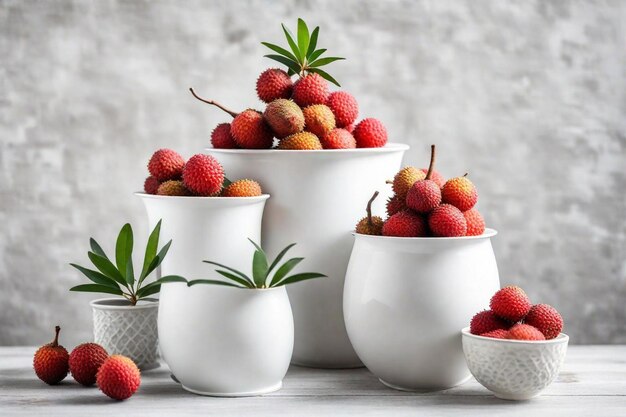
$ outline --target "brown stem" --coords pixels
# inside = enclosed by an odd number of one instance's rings
[[[467,177],[468,175],[467,171],[463,176],[463,177]]]
[[[58,346],[59,334],[61,329],[59,325],[55,326],[55,336],[53,340],[50,345],[50,346],[54,347]]]
[[[367,211],[368,224],[371,226],[373,225],[372,219],[372,215],[371,208],[373,202],[377,197],[379,194],[378,190],[377,192],[376,190],[373,195],[369,201],[367,205],[366,211]]]
[[[431,178],[431,175],[434,169],[435,157],[435,144],[431,145],[431,154],[430,163],[425,179],[428,180]]]
[[[393,181],[391,180],[386,180],[386,182],[384,183],[389,184],[393,184]]]
[[[239,114],[224,107],[224,106],[217,102],[213,100],[208,100],[200,97],[194,92],[193,88],[189,88],[190,91],[193,96],[200,101],[204,102],[205,103],[213,105],[219,108],[225,112],[229,114],[234,118]]]
[[[131,294],[131,296],[129,300],[132,306],[135,306],[138,300],[136,296],[133,294]]]

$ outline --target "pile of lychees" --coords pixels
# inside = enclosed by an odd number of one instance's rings
[[[329,81],[339,86],[338,82],[320,67],[344,58],[322,56],[327,49],[316,49],[319,30],[318,26],[310,33],[303,19],[298,19],[297,41],[283,24],[283,28],[290,50],[265,42],[261,43],[277,54],[265,56],[287,66],[287,70],[269,68],[260,75],[256,83],[256,91],[260,100],[268,104],[263,112],[250,108],[238,113],[227,109],[217,102],[199,97],[191,88],[191,93],[199,100],[218,107],[233,117],[232,122],[219,124],[211,133],[211,142],[214,148],[268,149],[274,147],[274,138],[279,139],[275,148],[286,150],[310,150],[382,147],[387,143],[387,132],[385,127],[378,119],[366,118],[356,124],[359,110],[357,101],[350,93],[343,91],[329,92]],[[295,82],[291,76],[298,76]]]
[[[563,326],[563,319],[555,308],[546,304],[540,304],[532,305],[527,295],[519,286],[508,286],[496,292],[490,302],[490,310],[481,311],[471,319],[470,328],[470,333],[481,336],[502,339],[524,340],[533,341],[554,339],[561,333]]]
[[[361,234],[406,237],[456,237],[481,235],[485,229],[484,219],[475,207],[478,199],[478,192],[466,175],[447,180],[434,169],[435,155],[435,145],[431,146],[431,158],[429,168],[420,169],[410,166],[401,169],[395,176],[392,183],[394,194],[387,202],[388,219],[384,221],[380,216],[372,216],[371,205],[378,193],[374,194],[367,207],[367,216],[360,220],[356,227],[356,232]]]
[[[76,347],[69,353],[59,342],[60,326],[55,326],[55,338],[51,343],[41,346],[34,355],[33,366],[36,374],[41,380],[50,385],[59,384],[70,371],[74,379],[83,386],[91,386],[96,384],[105,395],[117,400],[123,400],[132,396],[137,390],[141,382],[140,370],[130,358],[120,355],[109,355],[103,347],[95,343],[84,343]]]
[[[151,157],[148,164],[149,175],[144,182],[144,191],[148,194],[153,194],[165,196],[211,196],[234,197],[253,197],[262,195],[262,189],[258,182],[248,179],[243,179],[231,182],[225,178],[223,166],[211,155],[198,154],[193,156],[186,162],[181,155],[170,149],[159,149]]]

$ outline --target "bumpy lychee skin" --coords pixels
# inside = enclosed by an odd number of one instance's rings
[[[372,118],[366,118],[357,124],[354,130],[353,134],[357,142],[357,147],[362,148],[384,147],[387,142],[388,137],[386,128],[379,120]]]
[[[283,99],[277,99],[268,104],[264,112],[263,116],[270,127],[278,138],[283,138],[292,134],[297,133],[303,130],[305,122],[305,119],[301,108],[291,100]]]
[[[320,75],[313,73],[301,78],[294,84],[292,98],[300,107],[305,107],[316,104],[325,104],[329,94],[327,81],[323,79]]]
[[[471,319],[470,326],[470,333],[477,335],[481,335],[485,333],[500,329],[507,330],[512,326],[508,322],[502,319],[496,315],[490,310],[485,310],[478,313]]]
[[[259,99],[267,103],[269,103],[279,98],[289,99],[292,93],[293,83],[291,77],[283,70],[274,68],[270,68],[261,73],[256,83],[256,89]]]
[[[84,343],[74,348],[69,356],[69,369],[74,379],[79,383],[85,386],[90,386],[96,383],[96,375],[99,368],[109,356],[106,350],[101,346],[95,343]]]
[[[428,218],[428,224],[433,235],[437,237],[458,237],[466,235],[467,228],[467,224],[462,212],[454,206],[447,204],[442,204],[431,212]]]
[[[372,215],[372,209],[371,207],[374,200],[378,197],[379,193],[377,190],[372,196],[368,202],[366,209],[366,217],[362,218],[357,224],[355,229],[356,233],[368,235],[382,235],[383,221],[381,217]]]
[[[261,187],[259,183],[253,180],[247,179],[241,179],[233,182],[224,189],[221,196],[228,197],[253,197],[262,195],[262,191]]]
[[[538,341],[545,340],[544,335],[536,328],[530,325],[526,324],[516,324],[510,328],[506,334],[505,339],[520,340],[534,341]]]
[[[553,307],[547,304],[539,304],[532,306],[529,312],[526,316],[524,320],[525,323],[534,327],[541,331],[547,340],[556,338],[561,332],[563,328],[563,319],[559,312]]]
[[[168,196],[191,196],[192,194],[187,187],[186,188],[182,181],[178,180],[170,180],[162,183],[159,187],[157,191],[157,195]]]
[[[112,355],[101,365],[97,373],[96,381],[98,386],[102,392],[111,398],[117,400],[124,400],[130,397],[136,392],[140,385],[141,381],[140,371],[136,365],[130,358],[120,355]]]
[[[58,343],[60,327],[56,325],[54,339],[51,343],[41,346],[35,353],[33,361],[33,365],[35,372],[39,379],[50,385],[58,384],[67,376],[69,369],[69,355],[66,349]]]
[[[443,187],[446,181],[445,177],[440,173],[436,170],[433,170],[431,174],[431,178],[429,178],[433,181],[441,188]],[[425,175],[428,171],[428,168],[422,168],[420,169]]]
[[[497,329],[492,331],[481,334],[480,335],[480,336],[492,338],[501,339],[505,339],[508,333],[508,330],[502,329]]]
[[[231,132],[238,146],[245,149],[267,149],[272,147],[273,143],[273,133],[270,127],[266,122],[261,113],[252,109],[248,109],[236,115],[231,124]]]
[[[305,130],[310,132],[321,138],[335,129],[335,119],[334,115],[328,106],[321,104],[309,106],[303,109],[303,111],[305,122]]]
[[[351,149],[356,148],[356,142],[352,134],[346,130],[342,128],[336,128],[321,138],[321,142],[324,149]]]
[[[517,322],[523,319],[529,312],[531,308],[531,304],[529,299],[525,292],[520,287],[514,286],[508,286],[501,289],[494,294],[490,301],[490,308],[495,314],[502,318],[513,322]]]
[[[159,181],[163,181],[180,178],[185,162],[181,155],[170,149],[159,149],[151,157],[148,164],[148,169],[151,175],[158,179]]]
[[[148,176],[144,182],[144,189],[145,193],[150,194],[156,194],[159,186],[160,186],[161,182],[153,176]]]
[[[453,205],[463,212],[471,209],[476,203],[478,198],[478,194],[476,189],[472,182],[464,176],[450,179],[444,185],[441,190],[442,196],[442,200],[444,203]]]
[[[473,208],[463,213],[467,223],[467,236],[478,236],[482,234],[485,230],[485,223],[483,218],[476,208]]]
[[[395,195],[388,199],[386,205],[386,210],[388,217],[389,217],[397,213],[406,209],[405,197],[404,199],[399,196]]]
[[[330,94],[327,99],[326,104],[332,111],[335,117],[337,127],[345,127],[354,123],[358,116],[358,104],[355,98],[350,93],[343,91],[338,91]]]
[[[425,214],[430,212],[440,205],[441,201],[441,192],[439,186],[433,181],[424,179],[416,182],[407,193],[406,202],[406,206],[417,212]]]
[[[285,150],[319,150],[323,149],[320,141],[317,136],[312,133],[304,131],[287,137],[281,140],[278,146],[278,149]]]
[[[352,135],[353,133],[355,128],[355,124],[353,122],[352,124],[345,126],[344,129],[351,133]]]
[[[427,229],[425,221],[421,216],[406,210],[393,215],[386,220],[383,226],[382,232],[384,236],[409,237],[425,237],[427,234]]]
[[[213,196],[220,193],[224,179],[224,172],[222,167],[216,159],[210,155],[198,154],[191,157],[185,166],[183,173],[183,184],[193,193],[200,196]]]
[[[222,123],[217,125],[211,134],[211,143],[213,148],[222,149],[234,149],[239,148],[234,138],[231,133],[231,123]]]
[[[394,177],[392,185],[392,189],[398,198],[405,199],[408,192],[414,183],[425,178],[426,174],[422,172],[416,168],[412,166],[408,166],[401,169]]]

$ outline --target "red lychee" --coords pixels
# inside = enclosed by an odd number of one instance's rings
[[[425,174],[416,168],[412,166],[408,166],[403,168],[395,174],[394,178],[392,182],[392,187],[394,192],[398,198],[406,199],[406,196],[409,190],[413,185],[416,181],[421,180],[425,178]]]
[[[159,186],[160,186],[161,182],[153,176],[148,176],[144,182],[144,189],[145,193],[150,194],[156,194]]]
[[[96,382],[101,391],[112,399],[121,400],[127,399],[135,393],[139,387],[141,382],[140,372],[136,365],[130,358],[120,355],[112,355],[101,365],[97,373]]]
[[[524,320],[525,323],[539,329],[547,340],[556,338],[561,332],[563,327],[563,319],[557,310],[552,306],[545,304],[539,304],[532,306]]]
[[[514,286],[508,286],[501,289],[494,294],[490,301],[490,307],[493,312],[500,317],[509,320],[513,322],[517,322],[523,319],[529,312],[531,308],[531,304],[529,299],[525,292],[520,287]]]
[[[232,149],[239,148],[234,138],[231,133],[231,123],[222,123],[217,125],[211,134],[211,143],[213,148],[222,149]]]
[[[267,103],[280,98],[289,99],[292,93],[293,83],[291,78],[284,70],[273,68],[271,68],[264,71],[258,78],[256,84],[256,89],[259,99]]]
[[[96,375],[99,368],[109,356],[106,350],[101,346],[95,343],[85,343],[75,347],[69,356],[69,369],[74,379],[79,383],[85,386],[89,386],[95,384],[96,380]]]
[[[431,178],[429,178],[433,181],[441,188],[443,187],[446,181],[445,177],[440,173],[436,170],[433,170],[431,174]],[[425,175],[428,171],[428,168],[422,168],[420,169]]]
[[[433,235],[437,237],[456,237],[465,236],[467,231],[467,224],[462,212],[457,208],[448,204],[442,204],[431,212],[428,218],[428,224]]]
[[[434,167],[435,159],[435,145],[431,145],[431,155],[429,168],[424,179],[416,181],[411,187],[407,193],[406,202],[407,207],[419,213],[427,214],[440,205],[441,201],[441,189],[431,178]]]
[[[151,157],[148,164],[148,169],[151,175],[160,181],[164,181],[172,179],[176,179],[180,178],[185,162],[181,155],[170,149],[159,149]]]
[[[324,149],[349,149],[356,148],[356,142],[354,138],[351,133],[346,130],[342,128],[336,128],[321,138],[321,142]]]
[[[508,331],[505,337],[507,339],[536,341],[545,340],[544,335],[536,328],[530,325],[526,324],[514,324]]]
[[[389,217],[397,213],[406,209],[405,198],[401,198],[399,195],[395,195],[388,199],[386,205],[386,210],[388,217]]]
[[[220,193],[224,179],[224,172],[222,167],[216,159],[210,155],[198,154],[191,157],[185,166],[183,173],[183,183],[192,193],[202,196],[213,196]]]
[[[443,203],[450,204],[456,207],[463,212],[470,210],[476,203],[478,198],[478,194],[476,189],[472,182],[465,176],[449,179],[444,185],[441,190],[442,198]]]
[[[405,210],[397,213],[388,218],[384,223],[382,231],[384,236],[409,237],[423,237],[427,235],[427,228],[424,220],[420,215],[413,213],[408,210]]]
[[[344,129],[353,134],[355,126],[355,125],[353,122],[352,124],[345,126]]]
[[[387,131],[384,125],[379,120],[372,118],[366,118],[357,124],[353,131],[353,135],[355,138],[357,143],[357,147],[364,148],[383,147],[387,142]]]
[[[480,336],[493,338],[500,339],[505,339],[508,333],[508,330],[502,329],[497,329],[492,331],[481,334],[480,335]]]
[[[330,94],[327,99],[326,104],[332,111],[334,113],[337,127],[345,127],[354,123],[358,115],[358,104],[355,98],[351,94],[344,91],[337,91]]]
[[[67,376],[69,368],[69,355],[66,349],[58,343],[60,330],[60,326],[55,326],[55,338],[51,343],[41,346],[35,353],[33,361],[33,366],[36,374],[41,380],[50,385],[56,384],[60,382]]]
[[[233,182],[226,187],[222,192],[222,196],[227,197],[253,197],[262,195],[262,191],[261,187],[259,183],[253,180],[247,179],[241,179]]]
[[[485,230],[485,223],[483,218],[476,208],[473,208],[463,213],[467,223],[467,236],[478,236],[482,234]]]
[[[328,83],[319,74],[311,73],[299,79],[294,85],[292,99],[301,107],[305,107],[316,104],[324,104],[328,97]]]
[[[267,149],[272,147],[273,143],[273,133],[271,129],[264,119],[261,113],[252,109],[248,109],[236,115],[231,124],[231,132],[238,146],[245,149]]]
[[[157,191],[157,195],[166,196],[191,196],[192,194],[187,188],[182,181],[178,180],[170,180],[162,183],[159,187]]]
[[[325,105],[312,105],[303,109],[302,112],[304,116],[305,124],[305,130],[310,132],[321,138],[330,132],[335,128],[335,117],[331,110]]]
[[[500,329],[508,330],[511,326],[509,323],[495,315],[491,310],[485,310],[480,312],[473,316],[470,323],[470,333],[478,335]]]
[[[323,149],[320,141],[318,137],[312,133],[304,131],[289,136],[281,140],[279,144],[277,149],[286,150],[321,150]]]

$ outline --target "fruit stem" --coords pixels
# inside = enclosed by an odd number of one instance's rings
[[[200,97],[194,92],[193,88],[189,88],[189,90],[194,97],[200,101],[201,101],[205,103],[213,105],[219,108],[225,112],[229,114],[234,118],[239,114],[224,107],[224,106],[217,102],[213,100],[208,100]]]
[[[55,326],[55,336],[53,340],[50,345],[53,347],[54,347],[58,346],[59,336],[60,331],[61,329],[59,325]]]
[[[431,145],[431,153],[430,164],[426,175],[425,180],[429,180],[434,169],[435,157],[435,144]]]
[[[463,176],[463,177],[467,177],[468,175],[467,171]]]
[[[379,194],[378,190],[377,192],[376,190],[373,195],[369,201],[368,200],[367,209],[366,207],[368,223],[371,226],[373,226],[372,218],[372,214],[371,207],[373,202],[377,197]]]

